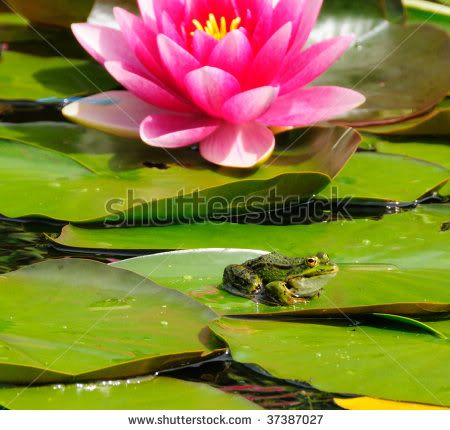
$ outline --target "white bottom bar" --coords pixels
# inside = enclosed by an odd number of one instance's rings
[[[450,423],[450,411],[442,411],[283,411],[100,411],[0,411],[0,429],[11,430],[17,429],[48,430],[83,430],[98,429],[117,430],[143,427],[161,429],[191,429],[203,428],[208,429],[216,427],[222,429],[259,429],[296,428],[362,430],[388,428],[407,428],[408,430],[430,428],[444,428],[445,422]]]

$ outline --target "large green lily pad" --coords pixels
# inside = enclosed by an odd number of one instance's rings
[[[72,125],[40,123],[28,125],[3,125],[0,129],[0,136],[19,141],[0,140],[0,178],[2,185],[0,192],[0,213],[9,217],[38,216],[77,222],[100,220],[109,217],[115,221],[118,213],[130,210],[126,217],[136,221],[152,219],[165,221],[175,218],[210,214],[213,209],[223,211],[245,211],[251,203],[266,207],[277,204],[284,199],[307,198],[323,189],[338,172],[353,153],[360,142],[360,134],[347,128],[337,127],[320,127],[311,129],[293,144],[289,141],[281,142],[271,161],[257,170],[241,170],[220,168],[203,161],[197,151],[187,148],[169,152],[148,146],[141,142],[110,137],[102,133]],[[442,178],[441,174],[431,174],[431,179]],[[31,186],[34,193],[28,193]]]
[[[374,149],[381,153],[405,155],[406,156],[442,165],[448,169],[450,169],[450,146],[447,140],[440,138],[415,138],[407,140],[392,140],[380,138],[371,140]]]
[[[411,211],[386,216],[379,220],[362,219],[351,221],[346,220],[320,224],[283,226],[204,223],[189,225],[177,225],[160,228],[131,228],[91,229],[68,226],[64,228],[60,237],[53,240],[60,245],[76,248],[114,250],[137,250],[141,251],[204,248],[232,248],[255,249],[278,252],[293,256],[304,255],[319,251],[326,251],[339,264],[372,264],[393,265],[403,269],[428,268],[440,269],[446,266],[450,257],[448,246],[448,231],[441,231],[442,225],[450,220],[450,205],[437,205],[423,206]]]
[[[260,409],[256,404],[236,395],[228,394],[205,384],[193,383],[165,377],[139,379],[128,381],[108,381],[71,385],[57,385],[26,388],[6,388],[0,389],[0,405],[15,410],[218,410],[243,410]]]
[[[450,38],[446,32],[430,25],[420,25],[402,26],[381,22],[378,28],[359,36],[356,44],[332,68],[315,82],[322,85],[336,84],[358,90],[366,96],[367,102],[341,119],[345,122],[360,126],[398,122],[429,110],[446,96],[450,87],[450,76],[446,71],[450,69]]]
[[[245,314],[261,314],[265,316],[270,313],[276,316],[315,316],[351,314],[384,313],[391,313],[409,315],[450,312],[450,271],[444,269],[437,271],[433,269],[401,270],[389,265],[342,265],[340,272],[327,283],[321,295],[308,303],[287,307],[276,307],[258,304],[248,299],[233,295],[220,288],[223,271],[227,265],[240,263],[263,254],[256,251],[226,249],[222,250],[206,249],[152,255],[125,260],[112,265],[132,271],[145,277],[151,272],[150,278],[162,285],[178,290],[208,306],[217,313],[230,315]]]
[[[398,400],[449,406],[450,398],[448,357],[450,345],[447,341],[427,333],[407,329],[397,330],[389,326],[384,328],[362,325],[350,326],[348,321],[328,325],[317,323],[297,323],[228,319],[223,319],[210,324],[214,332],[229,344],[233,358],[240,362],[257,364],[277,377],[305,381],[324,391],[365,395],[392,400]]]
[[[444,185],[450,176],[450,170],[438,164],[434,164],[423,160],[419,160],[402,155],[366,152],[355,154],[346,166],[327,188],[320,193],[320,197],[335,198],[358,197],[362,198],[409,202],[414,200],[440,184]]]
[[[367,152],[355,154],[328,187],[320,193],[320,197],[329,199],[351,197],[397,201],[413,201],[450,177],[449,169],[439,164],[432,163],[403,156]],[[303,134],[301,129],[286,132],[277,136],[280,144],[287,145]],[[288,164],[292,163],[291,154],[279,152],[277,162]],[[363,143],[372,142],[375,138],[371,139],[365,135]]]
[[[206,307],[173,290],[160,287],[152,282],[133,273],[89,260],[63,259],[48,261],[27,267],[0,277],[0,383],[28,384],[35,383],[68,382],[76,380],[113,379],[144,375],[163,369],[198,361],[213,352],[203,328],[216,315]]]
[[[0,93],[2,99],[37,99],[54,97],[59,98],[74,96],[82,96],[115,88],[117,84],[100,65],[92,60],[62,57],[56,52],[50,57],[10,51],[4,51],[0,63]]]

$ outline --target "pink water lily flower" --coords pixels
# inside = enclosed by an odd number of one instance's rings
[[[211,162],[222,166],[248,168],[264,162],[274,150],[275,139],[270,127],[306,126],[338,116],[364,103],[364,97],[355,91],[341,87],[308,85],[331,66],[348,48],[353,40],[352,36],[336,37],[304,48],[320,11],[323,0],[138,0],[141,16],[136,16],[120,8],[115,8],[114,13],[119,29],[84,23],[73,25],[73,32],[81,44],[127,91],[122,97],[125,107],[122,118],[108,118],[106,112],[90,124],[120,135],[139,135],[143,141],[152,146],[174,149],[199,143],[200,155]],[[69,105],[65,112],[68,117],[83,122],[83,118]]]

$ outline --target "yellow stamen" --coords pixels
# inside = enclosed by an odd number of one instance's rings
[[[227,32],[227,25],[225,17],[221,17],[220,22],[221,26],[220,27],[220,33],[222,34],[226,34]]]
[[[233,19],[228,30],[227,22],[225,17],[220,17],[220,26],[217,20],[215,15],[211,13],[208,20],[204,27],[196,18],[192,22],[196,30],[203,31],[218,40],[220,40],[226,36],[230,32],[236,30],[240,27],[241,21],[240,17]],[[194,36],[195,32],[194,30],[190,35]]]
[[[216,18],[214,14],[209,14],[209,24],[211,24],[212,31],[216,33],[220,33],[220,32]]]
[[[202,31],[204,31],[204,29],[200,22],[194,18],[193,23],[197,30]]]
[[[241,22],[241,18],[239,16],[232,21],[230,28],[230,31],[237,30],[239,27]]]

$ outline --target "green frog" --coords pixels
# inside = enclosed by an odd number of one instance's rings
[[[338,270],[338,266],[330,260],[326,253],[321,252],[316,255],[304,258],[284,256],[278,253],[272,253],[238,264],[229,265],[224,269],[222,288],[233,294],[249,298],[259,303],[281,306],[287,306],[306,302],[314,297],[319,295],[325,285],[331,277],[335,275]]]

